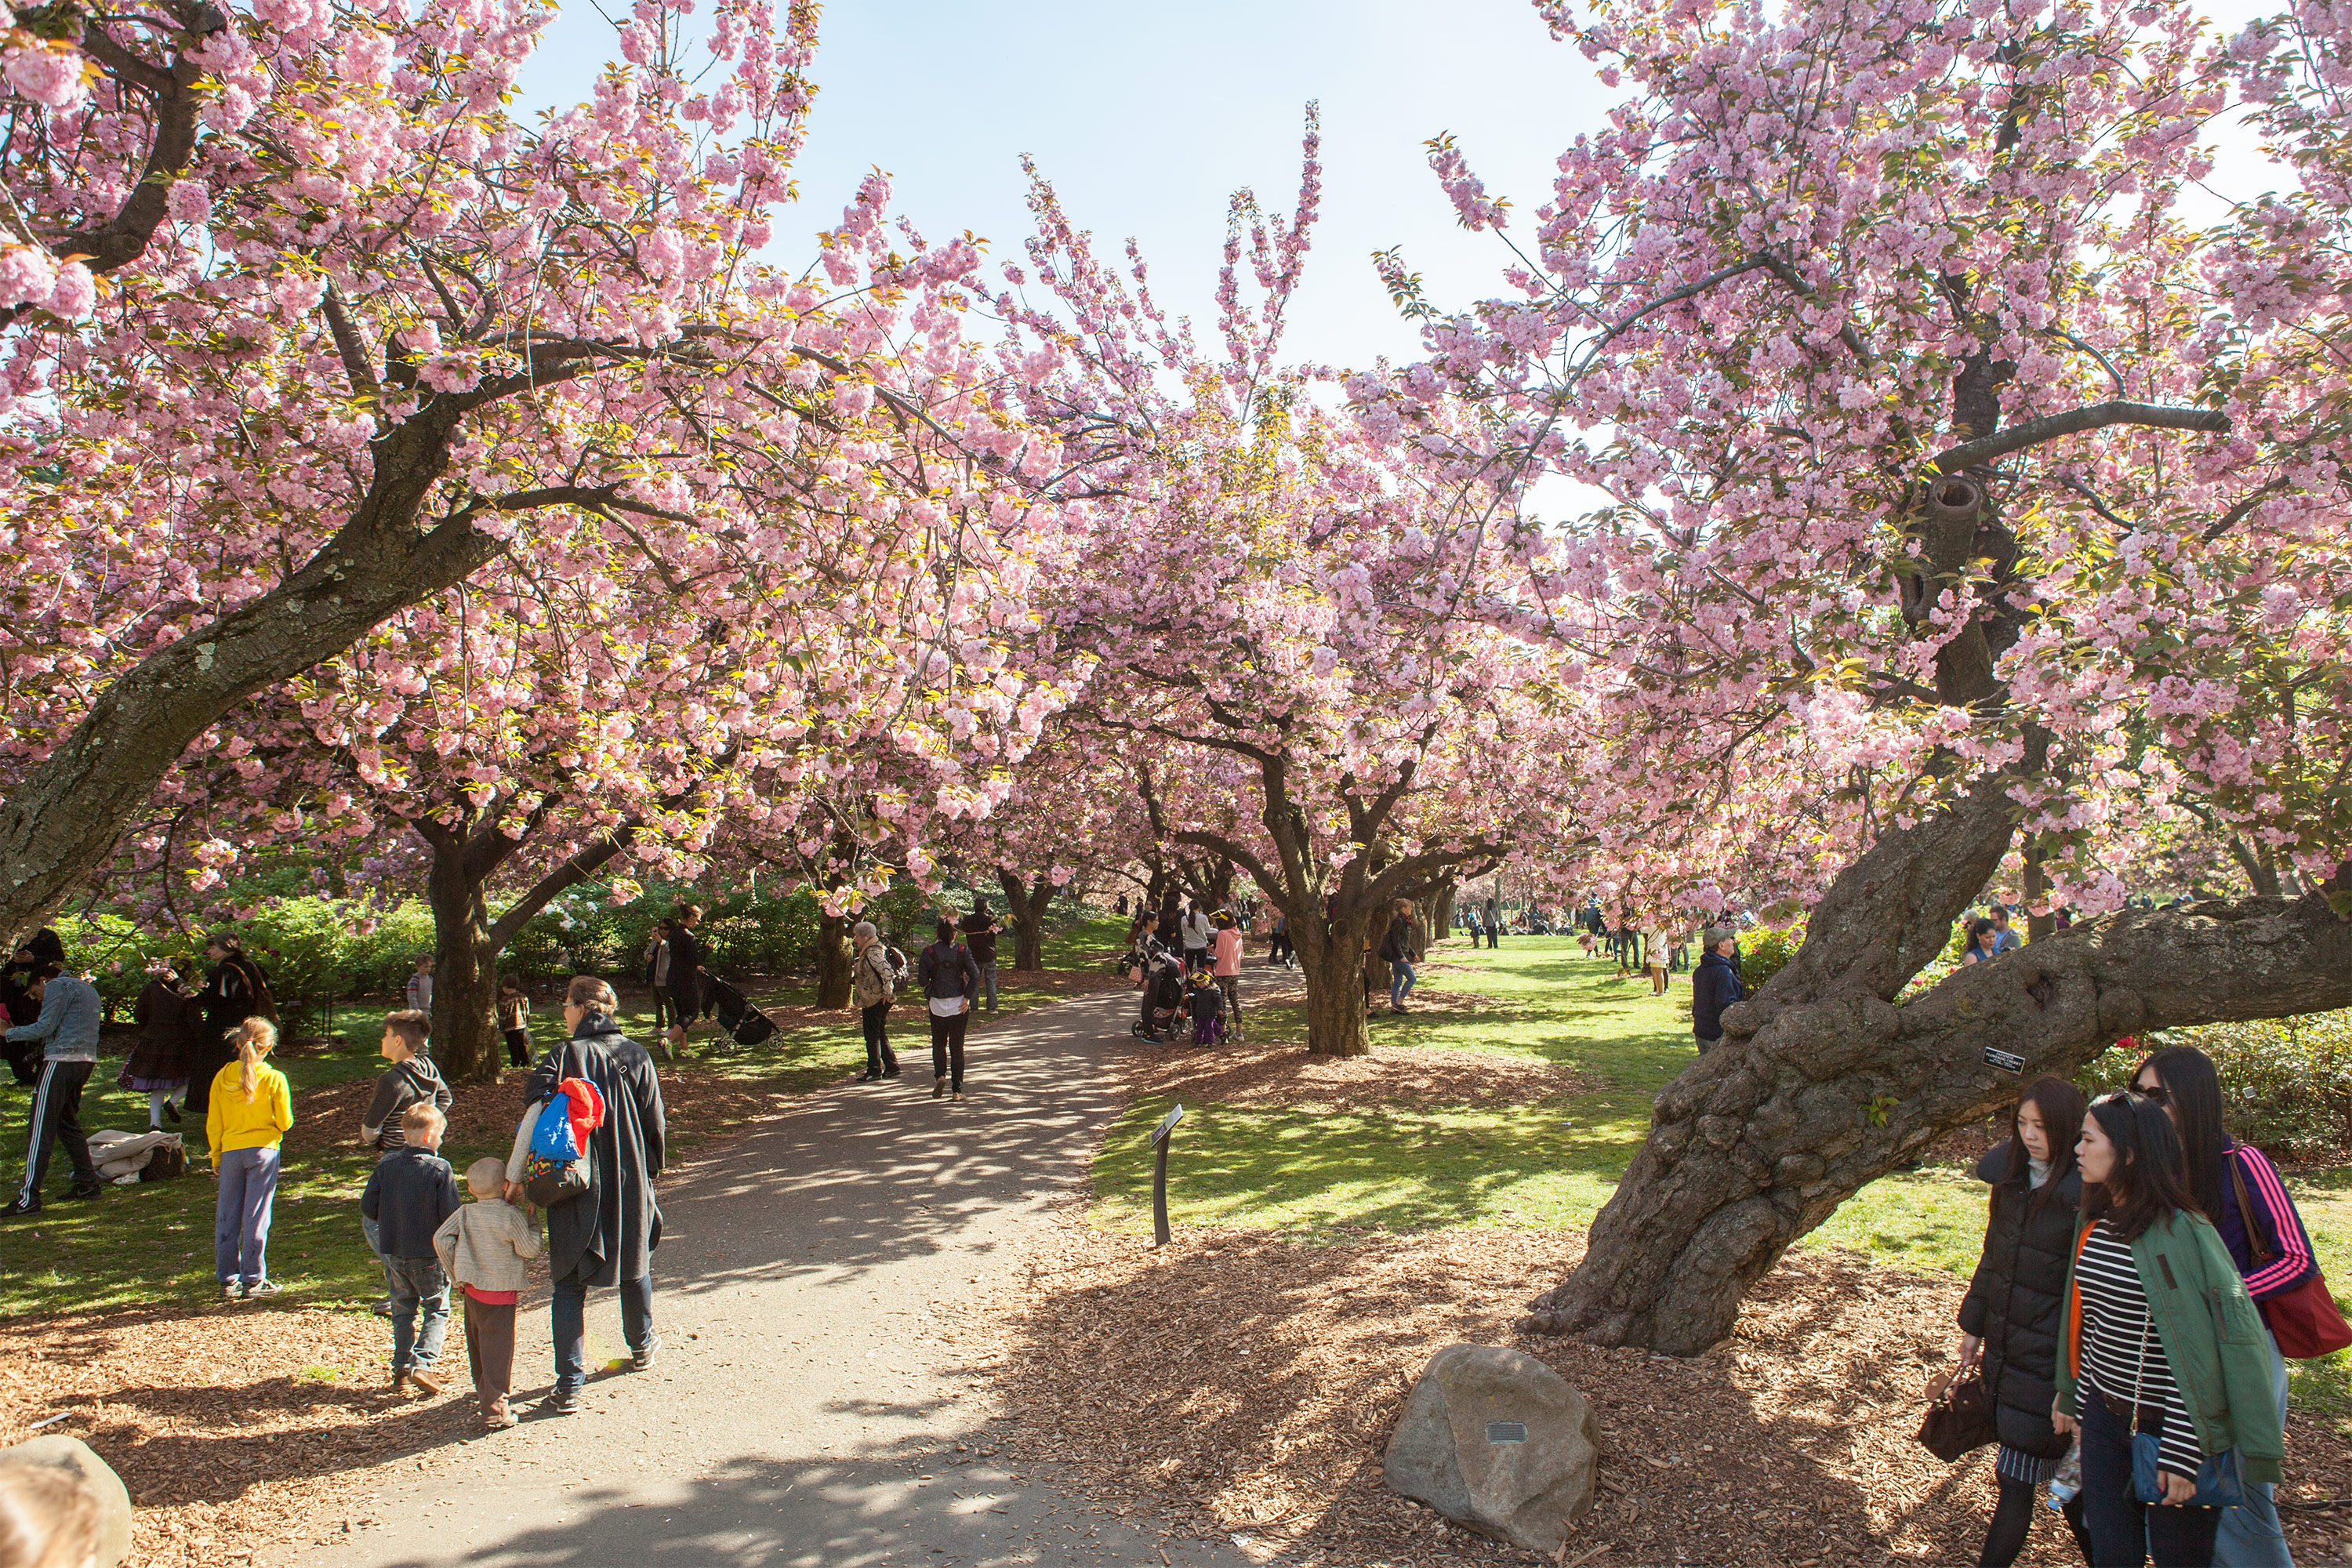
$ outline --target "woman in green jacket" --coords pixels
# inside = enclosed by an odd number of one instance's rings
[[[2182,1184],[2182,1147],[2164,1110],[2136,1096],[2116,1093],[2092,1103],[2076,1148],[2084,1187],[2083,1219],[2069,1283],[2066,1352],[2057,1368],[2053,1426],[2079,1433],[2084,1517],[2095,1568],[2137,1568],[2152,1555],[2158,1568],[2210,1568],[2221,1510],[2192,1505],[2203,1460],[2232,1451],[2242,1480],[2276,1480],[2284,1453],[2282,1421],[2271,1385],[2267,1336],[2233,1261],[2214,1227],[2191,1204]],[[2154,1436],[2162,1502],[2144,1503],[2134,1489],[2134,1432]]]

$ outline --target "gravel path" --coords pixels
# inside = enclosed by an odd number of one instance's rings
[[[921,1010],[894,1010],[904,1079],[830,1088],[664,1185],[665,1241],[656,1255],[655,1313],[664,1343],[654,1369],[593,1376],[582,1413],[468,1439],[463,1450],[372,1500],[373,1524],[295,1559],[306,1568],[430,1568],[462,1563],[511,1568],[639,1568],[654,1564],[857,1568],[879,1564],[1174,1564],[1181,1568],[1238,1568],[1251,1561],[1223,1544],[1168,1541],[1087,1505],[1045,1476],[998,1460],[986,1394],[956,1342],[965,1303],[1010,1268],[1020,1236],[1075,1181],[1118,1103],[1107,1058],[1125,1047],[1132,997],[1118,993],[1060,1004],[972,1031],[968,1102],[933,1101]],[[553,1377],[543,1302],[524,1310],[515,1381],[533,1396]],[[617,1302],[610,1290],[591,1293],[591,1364],[620,1354]],[[462,1383],[463,1343],[453,1331],[450,1348]]]

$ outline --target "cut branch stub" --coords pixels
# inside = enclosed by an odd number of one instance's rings
[[[1927,521],[1932,524],[1942,526],[1961,523],[1974,523],[1982,513],[1986,499],[1984,488],[1973,479],[1960,476],[1938,477],[1929,483],[1923,503]]]

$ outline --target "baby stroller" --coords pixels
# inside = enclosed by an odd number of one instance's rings
[[[738,1044],[751,1046],[761,1043],[775,1033],[775,1024],[737,987],[715,976],[704,976],[705,996],[721,1026]]]
[[[1131,1031],[1137,1037],[1158,1043],[1164,1038],[1172,1038],[1187,1014],[1181,960],[1164,961],[1147,983],[1147,994],[1142,1012],[1131,1026]]]

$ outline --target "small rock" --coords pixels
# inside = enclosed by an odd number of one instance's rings
[[[1570,1526],[1591,1507],[1597,1476],[1599,1440],[1590,1406],[1582,1395],[1534,1356],[1505,1348],[1460,1344],[1438,1352],[1415,1384],[1385,1454],[1384,1477],[1390,1489],[1488,1537],[1548,1555],[1557,1555],[1567,1542]]]
[[[96,1568],[114,1568],[130,1549],[132,1512],[130,1496],[119,1477],[94,1451],[77,1438],[53,1435],[35,1437],[0,1450],[0,1492],[6,1495],[5,1506],[54,1552],[56,1561],[94,1564]],[[86,1533],[68,1542],[46,1540],[51,1526],[78,1516]],[[89,1502],[69,1502],[73,1492],[82,1493]]]

